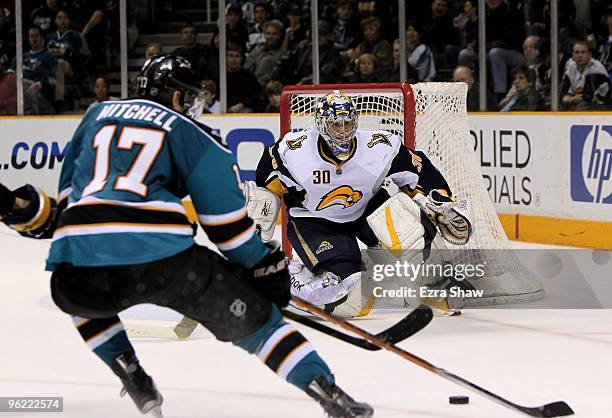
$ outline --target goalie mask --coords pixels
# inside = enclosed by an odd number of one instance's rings
[[[341,160],[347,159],[350,153],[351,147],[351,142],[355,135],[358,123],[358,114],[354,103],[350,97],[341,93],[337,90],[323,97],[318,101],[315,116],[316,126],[319,132],[330,148],[335,157]]]
[[[172,96],[175,91],[181,91],[180,102],[183,108],[182,113],[190,118],[195,119],[201,115],[205,103],[204,92],[196,75],[191,67],[191,63],[183,57],[166,54],[153,57],[145,62],[137,79],[137,96],[162,104],[173,109]]]

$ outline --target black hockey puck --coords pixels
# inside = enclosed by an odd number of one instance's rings
[[[450,396],[449,399],[449,403],[452,404],[468,404],[469,402],[469,397],[467,396]]]

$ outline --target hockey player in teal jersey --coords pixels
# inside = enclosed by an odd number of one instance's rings
[[[40,190],[28,184],[12,192],[0,186],[0,215],[2,221],[25,236],[53,239],[46,268],[53,272],[51,280],[52,297],[58,307],[72,316],[80,334],[120,379],[141,412],[161,415],[162,398],[153,382],[141,366],[117,316],[123,309],[142,303],[151,303],[171,308],[198,321],[221,341],[227,341],[257,356],[272,370],[316,399],[330,417],[370,417],[373,413],[371,406],[354,401],[337,386],[328,367],[300,332],[282,319],[280,311],[289,301],[289,276],[285,257],[276,244],[264,245],[256,233],[252,219],[248,217],[237,173],[236,160],[206,128],[193,120],[201,111],[203,94],[188,61],[180,57],[164,55],[147,60],[138,79],[138,99],[104,102],[87,112],[72,138],[62,168],[57,201]],[[191,195],[201,226],[225,257],[193,242],[194,233],[180,201],[187,194]]]

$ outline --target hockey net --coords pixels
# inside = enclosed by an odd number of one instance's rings
[[[404,83],[304,86],[292,86],[285,89],[281,98],[281,136],[291,130],[298,130],[314,126],[314,115],[318,98],[333,90],[338,90],[352,97],[359,113],[359,130],[383,129],[399,135],[407,146],[423,151],[446,178],[454,194],[460,198],[466,198],[470,203],[474,233],[467,246],[459,248],[449,245],[453,263],[458,263],[485,266],[485,277],[470,280],[472,286],[484,291],[482,298],[470,299],[469,304],[493,305],[529,301],[541,298],[544,293],[541,283],[519,260],[513,251],[496,213],[482,177],[480,166],[475,157],[470,139],[466,105],[467,86],[463,83],[420,83],[412,85]],[[284,248],[290,248],[283,232]]]

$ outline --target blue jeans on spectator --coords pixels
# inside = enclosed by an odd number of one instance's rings
[[[522,53],[515,50],[500,48],[492,48],[488,54],[491,66],[491,74],[493,81],[494,94],[505,94],[508,89],[508,69],[524,64],[526,61]]]

